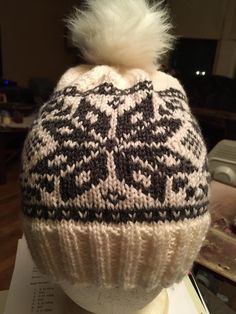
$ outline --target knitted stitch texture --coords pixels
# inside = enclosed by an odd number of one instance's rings
[[[27,241],[34,260],[41,271],[50,275],[55,279],[96,285],[109,288],[118,286],[125,289],[132,289],[139,286],[149,290],[166,287],[181,279],[189,270],[200,248],[209,226],[210,218],[207,211],[209,175],[207,166],[206,149],[199,127],[188,106],[185,93],[179,82],[170,76],[161,72],[148,73],[138,69],[128,70],[121,72],[118,68],[109,66],[81,66],[68,70],[61,79],[55,91],[48,102],[43,106],[29,133],[24,146],[23,155],[22,189],[23,225]]]

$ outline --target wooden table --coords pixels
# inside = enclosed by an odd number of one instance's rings
[[[15,162],[17,163],[12,164],[8,171],[8,179],[5,185],[0,185],[0,253],[0,290],[4,290],[9,289],[12,274],[14,267],[16,251],[18,240],[22,235],[22,231],[20,219],[21,203],[19,180],[19,173],[20,167],[19,162]]]

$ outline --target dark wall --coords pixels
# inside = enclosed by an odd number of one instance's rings
[[[48,0],[12,0],[4,1],[0,0],[0,24],[2,40],[2,51],[3,73],[4,77],[10,79],[17,81],[21,85],[26,85],[31,77],[47,77],[56,82],[60,76],[67,68],[75,63],[75,57],[67,50],[64,37],[65,31],[65,27],[63,19],[71,10],[72,6],[77,1],[69,0],[62,0],[58,1]]]

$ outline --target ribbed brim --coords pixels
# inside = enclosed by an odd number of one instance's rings
[[[79,283],[89,285],[96,285],[107,288],[118,287],[129,289],[140,287],[150,290],[169,286],[181,280],[190,269],[204,238],[210,223],[209,212],[196,218],[175,222],[142,223],[110,224],[94,222],[85,224],[81,222],[69,221],[56,221],[23,217],[23,225],[27,241],[34,260],[41,271],[53,277],[55,281],[66,280],[72,283]]]

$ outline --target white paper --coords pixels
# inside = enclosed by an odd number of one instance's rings
[[[69,299],[56,284],[51,283],[47,278],[40,273],[33,262],[26,243],[25,238],[19,240],[18,245],[15,267],[9,292],[6,306],[4,314],[69,314],[67,310],[71,307]],[[179,284],[176,284],[167,290],[169,298],[169,309],[168,314],[206,314],[203,311],[199,312],[196,308],[188,291],[183,282]]]
[[[50,283],[46,277],[40,274],[33,262],[24,239],[20,239],[18,243],[17,253],[15,267],[10,287],[6,306],[4,314],[64,314],[64,309],[65,297],[62,291],[57,285]]]
[[[175,284],[171,287],[167,289],[169,300],[169,309],[168,314],[178,314],[176,313],[185,314],[199,314],[184,284],[182,283],[180,284]]]

